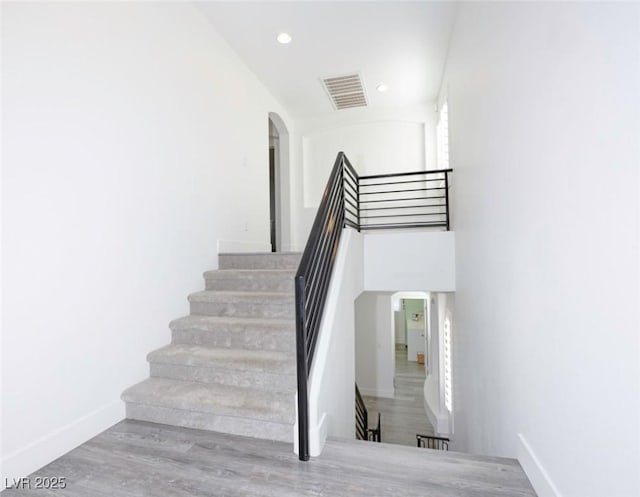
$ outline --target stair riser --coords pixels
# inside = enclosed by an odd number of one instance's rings
[[[259,371],[241,370],[233,370],[187,366],[170,364],[160,364],[151,362],[150,366],[151,376],[203,383],[211,383],[239,387],[257,388],[268,391],[294,394],[296,387],[296,374],[276,374]]]
[[[248,397],[248,393],[243,389],[230,388],[225,386],[217,386],[219,394],[211,393],[206,384],[179,381],[162,378],[151,378],[126,390],[121,397],[125,402],[135,404],[168,409],[174,409],[181,412],[191,412],[251,419],[258,421],[278,423],[293,424],[295,420],[295,396],[289,393],[265,392],[254,389],[254,396]],[[167,390],[145,390],[144,386],[154,381],[166,384]],[[216,385],[209,386],[215,391]]]
[[[206,285],[206,290],[231,291],[279,292],[294,293],[294,282],[293,277],[277,275],[265,275],[253,276],[245,275],[239,276],[215,275],[205,277]]]
[[[275,254],[271,255],[249,254],[219,254],[218,260],[219,262],[219,269],[280,269],[297,270],[301,256],[300,254]]]
[[[275,303],[271,302],[263,304],[259,303],[235,302],[190,302],[190,314],[197,315],[231,317],[238,317],[284,319],[293,319],[295,316],[294,306],[293,302],[287,303]]]
[[[172,332],[172,343],[181,344],[188,344],[209,346],[217,348],[228,348],[254,350],[277,351],[289,352],[293,354],[295,350],[295,336],[294,332],[286,332],[250,331],[239,332],[229,331],[183,330],[177,330]]]
[[[287,442],[293,442],[293,424],[280,423],[229,416],[213,414],[127,402],[126,407],[126,417],[131,419],[191,428],[208,430],[251,437]]]

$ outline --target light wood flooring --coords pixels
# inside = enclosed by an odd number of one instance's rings
[[[306,463],[298,461],[289,444],[137,421],[125,420],[33,474],[30,479],[33,483],[36,477],[65,477],[67,486],[63,490],[30,489],[7,489],[1,497],[198,497],[207,496],[242,497],[248,496],[291,497],[322,496],[406,497],[536,497],[518,462],[508,459],[492,458],[367,442],[333,440],[328,442],[321,456]]]
[[[381,412],[381,423],[382,441],[387,443],[416,446],[416,434],[434,435],[434,430],[427,417],[424,406],[424,383],[426,376],[425,367],[416,363],[408,361],[405,345],[396,345],[396,365],[395,398],[389,398],[362,396],[369,415],[369,424],[372,429],[377,421],[377,413]]]

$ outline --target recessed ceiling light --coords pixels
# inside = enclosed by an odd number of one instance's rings
[[[380,92],[386,92],[388,90],[388,86],[385,84],[381,84],[376,87],[376,89]]]
[[[291,43],[292,39],[291,35],[285,32],[281,32],[283,33],[279,33],[277,37],[277,41],[282,44],[286,44]]]

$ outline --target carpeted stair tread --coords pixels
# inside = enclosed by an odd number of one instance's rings
[[[301,257],[301,253],[291,252],[281,252],[279,253],[220,253],[218,257],[219,261],[219,269],[287,269],[294,270],[298,267]]]

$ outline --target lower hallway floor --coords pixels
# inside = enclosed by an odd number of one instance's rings
[[[299,461],[292,451],[291,444],[129,420],[125,420],[116,425],[31,475],[28,481],[32,483],[38,478],[64,478],[66,489],[6,489],[1,497],[35,496],[44,497],[152,497],[249,496],[298,497],[302,496],[433,497],[535,497],[535,493],[516,460],[485,457],[378,443],[334,440],[328,442],[321,456],[305,463]]]
[[[377,412],[381,414],[381,425],[382,441],[386,443],[416,446],[416,434],[434,435],[434,430],[427,417],[424,404],[424,385],[426,373],[424,364],[420,364],[407,360],[407,349],[405,345],[396,344],[395,355],[395,394],[394,398],[362,396],[369,415],[371,429],[377,421]]]

